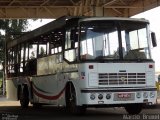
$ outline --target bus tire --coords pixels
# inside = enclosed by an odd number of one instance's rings
[[[130,114],[135,115],[133,114],[138,114],[142,111],[143,105],[141,104],[129,104],[125,106],[125,110]]]
[[[22,108],[27,108],[29,104],[29,94],[27,85],[23,85],[25,86],[22,88],[21,87],[20,94],[20,104]]]
[[[83,114],[86,112],[86,108],[82,106],[77,106],[76,101],[76,93],[74,88],[72,84],[70,83],[71,84],[67,85],[66,90],[66,94],[65,92],[66,96],[66,106],[67,112],[68,112],[72,114],[78,115]]]

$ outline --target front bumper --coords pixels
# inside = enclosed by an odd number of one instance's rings
[[[92,89],[81,89],[81,94],[80,98],[81,100],[79,105],[114,105],[116,106],[125,104],[142,103],[151,105],[156,104],[157,94],[156,88],[107,88],[99,89],[101,88],[94,89],[90,88]]]

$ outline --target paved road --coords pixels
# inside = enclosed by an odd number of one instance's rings
[[[130,120],[134,119],[145,120],[159,120],[160,118],[160,106],[158,106],[155,108],[148,108],[143,110],[140,115],[132,116],[134,115],[127,115],[126,111],[122,108],[114,108],[96,109],[88,109],[86,114],[82,116],[76,116],[67,114],[63,108],[59,108],[52,106],[43,106],[42,108],[36,109],[31,106],[30,105],[28,109],[21,109],[19,106],[19,102],[7,101],[1,99],[2,101],[0,103],[0,120],[69,120],[67,119],[72,120]]]

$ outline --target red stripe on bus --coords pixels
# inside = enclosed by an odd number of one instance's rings
[[[50,100],[57,100],[63,93],[65,89],[64,87],[61,92],[58,94],[54,96],[50,96],[39,93],[38,91],[34,89],[34,86],[33,88],[33,92],[39,97]]]

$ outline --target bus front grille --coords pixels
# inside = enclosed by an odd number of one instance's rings
[[[99,73],[98,78],[99,76],[99,80],[98,84],[101,85],[120,85],[125,84],[129,85],[134,84],[145,84],[146,82],[146,74],[144,73]]]

